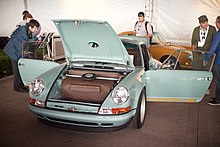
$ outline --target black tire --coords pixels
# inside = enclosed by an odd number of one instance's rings
[[[174,57],[172,56],[166,61],[167,62],[165,63],[170,65],[169,69],[174,69],[176,61],[178,60]],[[164,56],[160,59],[160,63],[161,61],[162,63],[166,60],[168,56]],[[180,69],[180,65],[178,61],[176,68],[175,69]]]
[[[131,124],[132,122],[132,126],[136,129],[138,129],[142,128],[143,125],[145,120],[146,112],[146,94],[144,89],[143,89],[140,95],[137,108],[135,116],[133,118]]]

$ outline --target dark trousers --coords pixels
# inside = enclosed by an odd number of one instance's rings
[[[203,65],[204,55],[200,52],[193,52],[193,56],[192,69],[195,70],[203,70]]]
[[[15,61],[11,59],[13,69],[14,79],[14,90],[16,91],[20,89],[24,88],[24,85],[21,79],[20,74],[18,68],[18,63]]]
[[[219,102],[220,102],[220,64],[214,64],[213,69],[214,79],[215,77],[216,89],[215,93],[216,101]]]

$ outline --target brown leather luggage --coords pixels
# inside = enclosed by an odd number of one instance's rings
[[[63,99],[73,101],[91,103],[95,103],[99,104],[102,103],[110,91],[110,90],[114,83],[114,81],[110,80],[101,80],[97,79],[91,80],[86,80],[83,78],[77,77],[66,77],[66,78],[62,80],[61,87],[61,88]]]

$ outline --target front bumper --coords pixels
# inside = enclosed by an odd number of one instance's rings
[[[136,113],[136,109],[132,110],[129,112],[124,114],[116,115],[107,115],[80,113],[69,112],[56,110],[42,108],[34,106],[30,104],[29,103],[29,107],[31,111],[37,115],[40,119],[55,123],[58,123],[68,125],[83,127],[88,127],[96,129],[117,128],[127,126],[127,125],[135,114]]]

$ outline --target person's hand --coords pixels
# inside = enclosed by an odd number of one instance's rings
[[[42,37],[41,36],[37,38],[38,41],[42,41]]]
[[[48,34],[45,32],[40,35],[45,36]]]
[[[44,41],[42,40],[46,37],[47,33],[42,33],[38,38],[39,41]]]

